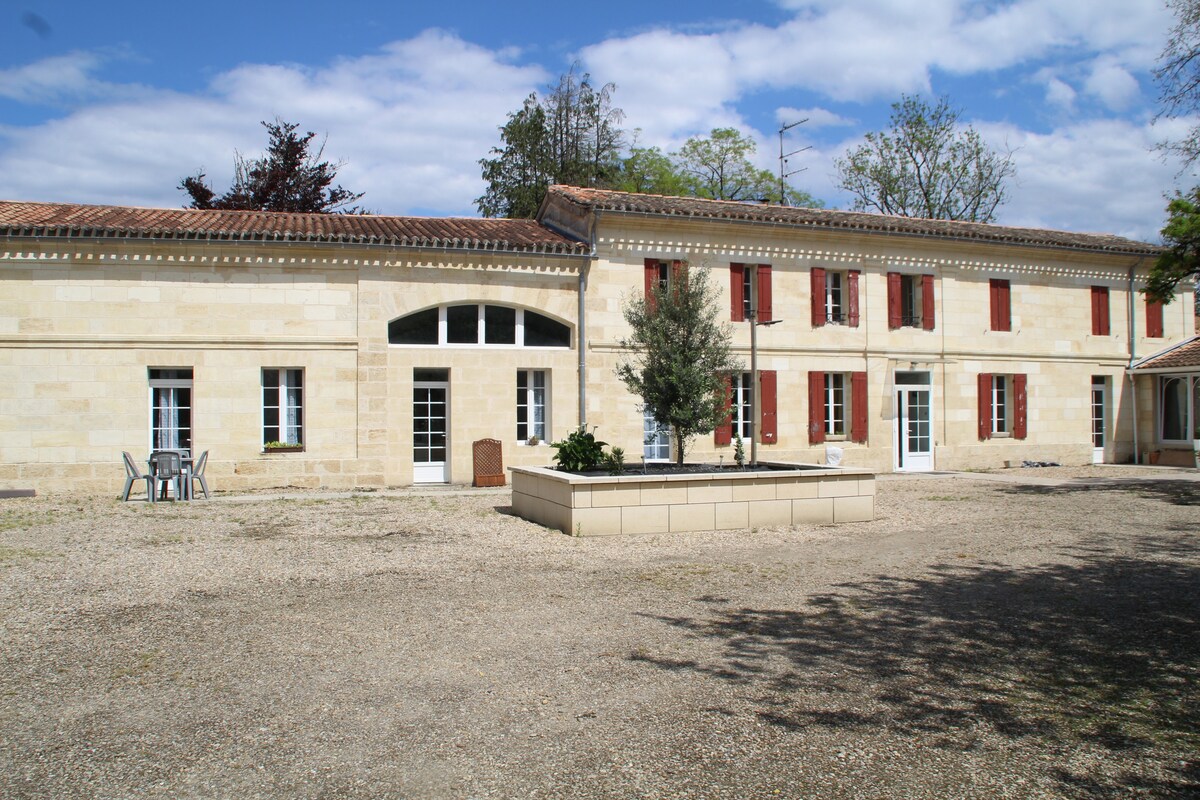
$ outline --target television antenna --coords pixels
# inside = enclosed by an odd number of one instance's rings
[[[811,145],[805,146],[787,153],[784,152],[784,136],[785,132],[810,120],[806,118],[796,122],[783,124],[779,130],[779,175],[780,201],[782,205],[787,205],[785,179],[793,175],[805,171],[807,167],[787,171],[788,157],[812,149]]]

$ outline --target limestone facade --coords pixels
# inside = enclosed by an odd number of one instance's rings
[[[56,222],[64,207],[0,202],[0,488],[115,494],[122,486],[121,450],[143,460],[154,445],[153,376],[189,374],[191,449],[209,451],[208,483],[219,490],[290,486],[342,488],[406,485],[418,478],[414,395],[433,375],[447,381],[448,455],[440,479],[463,484],[472,480],[472,441],[500,439],[505,466],[542,466],[552,461],[546,441],[530,444],[518,416],[518,381],[544,379],[545,440],[562,438],[582,421],[637,463],[644,450],[644,413],[615,377],[624,301],[643,292],[648,258],[713,270],[737,350],[749,365],[749,322],[734,322],[732,264],[770,265],[774,325],[758,328],[759,369],[775,373],[775,435],[758,445],[761,460],[823,462],[830,446],[843,450],[843,465],[871,470],[984,468],[1024,459],[1084,464],[1096,457],[1093,435],[1094,382],[1103,388],[1104,460],[1122,462],[1133,455],[1135,405],[1126,368],[1131,361],[1194,335],[1190,304],[1180,301],[1164,307],[1162,336],[1147,337],[1145,301],[1138,294],[1155,248],[1106,236],[1040,243],[1034,231],[984,237],[936,229],[920,234],[863,228],[853,215],[825,211],[831,224],[783,224],[718,214],[614,210],[613,192],[598,201],[561,186],[548,197],[537,231],[522,221],[439,220],[440,229],[467,233],[423,238],[375,233],[385,222],[419,227],[427,221],[398,218],[339,219],[340,230],[297,235],[295,215],[256,215],[234,236],[200,212],[172,212],[174,229],[143,224],[131,209],[126,222],[106,229]],[[814,441],[812,373],[836,374],[865,384],[865,437],[831,432]],[[267,450],[265,375],[297,369],[303,377],[303,447]],[[1005,431],[980,439],[979,374],[1024,377],[1024,437]],[[898,381],[920,380],[928,401],[928,459],[899,464],[898,407]],[[857,281],[858,324],[813,324],[814,269]],[[533,324],[536,315],[565,330],[565,340],[546,346],[487,342],[492,306]],[[891,326],[891,273],[906,275],[906,286],[931,292],[932,324]],[[480,342],[446,344],[447,308],[480,307]],[[391,325],[423,312],[437,316],[442,344],[398,342]],[[992,280],[1008,281],[1011,331],[993,331],[988,314]],[[1146,382],[1136,401],[1141,447],[1154,435],[1154,392]],[[688,459],[731,461],[732,446],[704,436]],[[1093,334],[1095,286],[1106,290],[1108,333]],[[85,218],[114,209],[65,208]]]

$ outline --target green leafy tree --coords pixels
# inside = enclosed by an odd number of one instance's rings
[[[629,153],[621,162],[621,166],[611,187],[617,190],[628,192],[675,196],[688,194],[688,181],[678,171],[668,155],[664,154],[658,147],[640,147],[636,145],[630,148]]]
[[[285,122],[277,118],[273,123],[261,122],[270,135],[267,150],[262,158],[250,160],[236,152],[232,187],[219,197],[207,182],[203,172],[182,179],[178,187],[192,198],[188,207],[199,209],[243,210],[316,213],[361,213],[361,209],[350,206],[364,195],[333,185],[338,169],[344,164],[322,161],[324,146],[323,142],[311,153],[315,132],[297,133],[298,124]]]
[[[509,114],[508,122],[500,128],[502,144],[490,151],[491,158],[481,159],[482,176],[487,185],[485,193],[475,201],[481,214],[492,217],[530,218],[536,215],[549,184],[560,183],[589,187],[609,185],[619,171],[623,133],[618,126],[623,113],[612,105],[613,83],[598,88],[592,86],[589,75],[578,76],[573,66],[544,98],[539,99],[535,92],[526,98],[521,109]]]
[[[960,113],[943,98],[933,107],[916,97],[906,96],[893,105],[889,131],[868,133],[864,144],[847,152],[846,157],[835,161],[839,187],[855,195],[854,209],[908,217],[989,222],[994,219],[996,208],[1007,199],[1006,181],[1016,173],[1010,152],[1001,153],[988,148],[974,128],[959,126]]]
[[[1160,88],[1161,118],[1191,117],[1200,107],[1200,0],[1167,0],[1167,6],[1175,12],[1176,22],[1169,35],[1155,73]],[[1180,156],[1185,167],[1192,165],[1200,156],[1200,125],[1192,125],[1182,140],[1161,142],[1160,147],[1167,152]]]
[[[649,297],[632,297],[624,304],[623,315],[631,330],[630,336],[619,341],[623,353],[615,372],[631,393],[642,398],[660,425],[669,427],[675,440],[676,463],[682,465],[688,442],[695,436],[710,432],[729,417],[724,400],[729,376],[743,368],[731,351],[729,325],[721,323],[717,288],[712,284],[708,269],[689,269],[685,263],[672,276],[667,288],[655,288]]]
[[[1174,299],[1177,286],[1181,281],[1200,276],[1200,187],[1196,187],[1187,195],[1178,194],[1167,204],[1168,220],[1161,232],[1167,248],[1156,260],[1148,277],[1145,293],[1149,298],[1167,303]]]
[[[786,186],[784,196],[780,194],[778,177],[769,170],[756,168],[749,159],[756,151],[756,145],[752,138],[742,135],[734,128],[716,128],[706,137],[692,137],[673,155],[675,168],[684,177],[686,194],[709,199],[779,203],[785,202],[791,205],[818,208],[824,205],[808,194]]]

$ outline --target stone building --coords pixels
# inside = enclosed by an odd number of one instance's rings
[[[1187,341],[1195,333],[1190,304],[1148,305],[1137,292],[1157,251],[1152,245],[1116,237],[553,187],[536,221],[279,214],[2,202],[0,221],[0,488],[115,493],[124,478],[119,455],[171,446],[210,451],[209,481],[217,490],[273,486],[372,487],[472,479],[472,442],[500,439],[506,466],[550,463],[548,444],[583,422],[638,461],[670,458],[669,444],[614,376],[624,300],[671,276],[675,262],[714,270],[738,351],[749,366],[750,314],[765,323],[757,328],[759,382],[746,373],[731,376],[731,424],[696,444],[689,460],[730,460],[737,434],[749,435],[751,407],[763,461],[823,461],[834,446],[847,464],[885,471],[992,467],[1026,459],[1070,463],[1128,460],[1136,450],[1163,449],[1158,384],[1132,381],[1129,364]]]

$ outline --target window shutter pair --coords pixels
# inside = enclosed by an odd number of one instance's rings
[[[811,301],[811,323],[814,328],[823,326],[827,323],[826,303],[826,270],[822,268],[812,268],[810,275]],[[847,272],[847,279],[843,301],[846,307],[846,322],[849,327],[858,327],[860,318],[858,289],[860,270],[852,270]]]
[[[820,444],[826,441],[825,414],[825,371],[810,371],[808,375],[809,415],[809,444]],[[851,420],[850,441],[857,443],[867,443],[868,434],[868,404],[866,371],[851,373]]]
[[[1162,338],[1164,335],[1163,316],[1163,305],[1161,302],[1146,300],[1146,337],[1151,338]]]
[[[645,297],[650,311],[654,311],[656,306],[654,291],[658,284],[661,266],[664,262],[658,259],[647,258],[644,262],[644,283]],[[683,261],[675,260],[670,263],[670,281],[674,282],[681,279],[683,272]]]
[[[1101,286],[1091,286],[1092,319],[1092,334],[1098,336],[1107,336],[1110,332],[1109,309],[1109,291],[1107,287]]]
[[[991,331],[1011,331],[1011,292],[1009,280],[993,279],[989,281],[991,321]]]
[[[758,291],[757,318],[758,322],[768,322],[772,320],[772,271],[770,265],[760,264],[757,268],[757,287]],[[745,302],[744,289],[744,281],[747,264],[731,263],[730,268],[731,302],[731,322],[745,322],[744,306]]]
[[[777,373],[773,370],[759,370],[760,405],[757,432],[760,441],[765,444],[775,444],[777,440]],[[723,390],[725,422],[715,428],[714,441],[716,445],[729,445],[732,441],[732,382],[730,376],[725,376]]]
[[[903,326],[902,274],[894,272],[887,274],[888,282],[888,311],[889,329],[895,330]],[[921,282],[922,306],[920,310],[921,320],[921,328],[928,331],[935,330],[934,276],[930,274],[920,275]]]
[[[1013,415],[1012,436],[1016,439],[1025,439],[1027,435],[1027,376],[1023,374],[1013,374],[1011,387]],[[990,439],[992,435],[992,385],[993,373],[979,373],[978,378],[978,436],[981,441]]]

